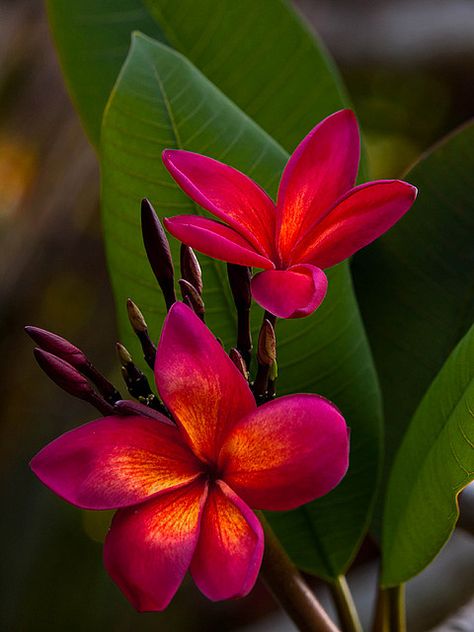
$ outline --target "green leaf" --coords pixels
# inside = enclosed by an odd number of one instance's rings
[[[140,0],[83,0],[75,3],[68,0],[48,0],[48,10],[53,33],[69,88],[92,142],[98,144],[101,119],[106,102],[128,50],[131,32],[139,30],[173,47],[184,54],[223,92],[288,150],[292,149],[318,121],[341,107],[343,90],[337,71],[322,45],[288,5],[281,0],[266,0],[258,2],[251,0],[199,0],[151,0],[145,4]]]
[[[467,330],[474,318],[474,298],[472,276],[474,257],[472,238],[474,227],[474,152],[474,124],[471,123],[446,139],[420,160],[403,178],[419,187],[419,196],[412,210],[386,235],[355,257],[352,267],[356,291],[374,355],[384,399],[386,457],[384,474],[387,478],[396,451],[419,402],[451,351]]]
[[[144,0],[162,29],[169,44],[182,53],[222,91],[286,149],[291,152],[316,122],[340,108],[344,100],[342,85],[337,70],[322,44],[286,2],[281,0],[218,0],[179,0]]]
[[[389,483],[384,518],[383,541],[383,562],[382,585],[392,586],[406,581],[424,569],[436,555],[448,539],[455,525],[458,515],[457,495],[474,478],[474,325],[455,349],[427,392],[415,414],[395,460]]]
[[[98,145],[103,112],[110,93],[129,50],[131,31],[139,30],[157,39],[164,40],[162,32],[140,0],[82,0],[75,2],[68,0],[47,0],[48,16],[68,88],[77,108],[89,138],[94,145]]]
[[[146,261],[139,228],[139,202],[144,195],[152,201],[160,216],[201,212],[175,184],[161,163],[161,150],[166,147],[176,147],[204,153],[244,171],[271,194],[275,194],[280,175],[288,156],[283,149],[200,73],[194,66],[178,53],[141,35],[134,35],[130,52],[107,106],[102,130],[101,161],[103,180],[103,216],[108,258],[124,342],[138,358],[140,352],[126,318],[125,301],[128,295],[137,302],[149,322],[152,335],[158,337],[165,311],[163,301]],[[349,562],[365,530],[377,478],[379,449],[379,394],[370,354],[355,300],[347,265],[341,265],[330,271],[330,290],[324,305],[312,317],[298,321],[280,321],[276,329],[279,342],[279,392],[318,392],[334,400],[344,412],[352,431],[351,471],[339,488],[325,498],[299,511],[271,516],[272,521],[287,548],[304,569],[330,578],[339,575]],[[207,305],[207,323],[228,347],[235,343],[235,314],[227,284],[225,264],[201,256],[205,288],[204,298]],[[178,262],[178,244],[172,239],[173,255]],[[261,312],[255,309],[255,325],[261,318]]]

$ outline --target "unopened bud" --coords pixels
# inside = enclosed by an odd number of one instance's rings
[[[147,331],[147,324],[144,318],[142,313],[136,304],[129,298],[127,301],[127,309],[129,320],[135,332],[143,332]]]
[[[72,366],[78,369],[81,369],[88,364],[88,360],[84,353],[77,347],[64,338],[58,335],[43,329],[33,326],[26,326],[25,330],[27,333],[39,347],[45,351],[65,360]]]
[[[163,293],[168,311],[171,306],[176,300],[176,296],[174,286],[174,269],[169,244],[163,228],[151,204],[147,199],[143,199],[141,205],[141,223],[143,240],[148,259],[153,272]]]
[[[127,308],[129,319],[133,329],[139,340],[141,345],[145,360],[149,366],[153,369],[156,355],[156,348],[151,339],[148,333],[147,324],[138,306],[129,298],[127,301]]]
[[[39,365],[48,376],[53,381],[62,389],[72,395],[88,402],[95,406],[104,416],[113,412],[113,407],[98,395],[93,389],[85,377],[76,369],[66,361],[42,349],[36,348],[34,352],[35,357]]]
[[[124,367],[128,364],[133,362],[132,358],[125,346],[118,342],[116,344],[117,353],[122,366]]]
[[[257,356],[258,358],[258,362],[266,366],[272,366],[276,359],[276,341],[274,329],[269,320],[264,319],[259,335]]]
[[[176,425],[167,417],[162,413],[155,409],[140,402],[129,400],[120,400],[115,403],[115,408],[119,414],[145,416],[166,424],[174,426]]]
[[[180,253],[180,263],[181,277],[193,285],[197,291],[201,296],[203,291],[202,272],[199,262],[192,248],[182,243]]]
[[[204,303],[201,296],[194,286],[185,279],[179,279],[178,283],[179,283],[182,295],[184,300],[189,304],[190,304],[194,312],[204,321],[205,307]]]
[[[64,360],[70,365],[79,371],[90,380],[97,388],[100,394],[104,397],[106,401],[112,404],[122,397],[115,387],[93,366],[88,358],[79,348],[60,336],[37,327],[32,326],[28,326],[24,329],[28,334],[41,349],[55,356]]]
[[[230,358],[243,376],[248,382],[249,374],[245,363],[240,352],[236,348],[232,348],[229,353]]]

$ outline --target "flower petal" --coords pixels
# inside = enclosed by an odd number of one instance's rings
[[[163,155],[164,165],[181,188],[198,204],[234,228],[264,255],[272,256],[275,220],[275,208],[271,199],[255,182],[239,171],[218,161],[199,154],[180,150],[164,150]]]
[[[275,266],[270,260],[255,251],[252,245],[231,228],[212,220],[198,216],[190,215],[184,215],[164,219],[165,226],[172,235],[187,245],[211,257],[244,266],[253,266],[265,269],[270,269]]]
[[[304,138],[290,158],[283,173],[278,193],[277,214],[277,231],[280,255],[283,263],[288,263],[292,249],[298,238],[302,235],[329,210],[340,196],[353,187],[357,174],[360,152],[360,144],[357,124],[354,114],[349,110],[341,110],[323,120]]]
[[[256,516],[244,502],[222,481],[218,481],[210,491],[203,514],[199,541],[191,565],[191,573],[199,589],[210,599],[214,601],[246,596],[255,584],[261,564],[264,545],[263,531],[260,523]]]
[[[325,297],[327,289],[327,279],[323,271],[312,265],[303,264],[293,266],[286,270],[270,270],[259,273],[252,278],[251,285],[252,294],[256,302],[269,312],[280,318],[297,318],[307,316],[317,309]]]
[[[199,535],[200,520],[207,493],[207,485],[200,481],[137,506],[119,510],[114,517],[104,545],[104,563],[111,577],[138,611],[161,611],[167,606],[179,587],[192,559]]]
[[[317,226],[312,230],[297,244],[292,257],[294,261],[305,261],[324,268],[334,265],[347,258],[370,243],[392,227],[412,205],[417,195],[417,188],[400,180],[386,180],[366,183],[351,190]]]
[[[247,382],[210,331],[188,307],[182,303],[177,302],[172,307],[165,321],[156,354],[155,371],[156,384],[165,404],[172,413],[194,451],[201,458],[208,461],[215,459],[220,449],[223,435],[238,419],[257,407]]]
[[[340,412],[331,402],[317,395],[301,394],[282,397],[261,406],[238,423],[229,434],[222,449],[219,460],[223,480],[247,503],[254,508],[269,510],[289,510],[326,494],[340,482],[348,467],[349,442],[347,426]]]
[[[31,461],[31,468],[44,484],[65,500],[81,508],[98,510],[119,508],[140,502],[155,494],[187,484],[200,474],[199,463],[181,438],[177,428],[160,422],[142,417],[127,416],[123,417],[106,417],[89,423],[65,433],[41,450]]]

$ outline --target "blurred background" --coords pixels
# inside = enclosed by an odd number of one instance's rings
[[[51,40],[42,0],[0,0],[0,472],[1,519],[0,632],[48,630],[166,631],[293,630],[291,624],[279,614],[264,587],[258,584],[250,596],[240,601],[212,605],[187,581],[166,613],[137,615],[105,574],[101,560],[101,540],[110,516],[79,511],[66,505],[41,486],[26,466],[32,455],[49,440],[68,429],[95,416],[89,407],[63,394],[40,372],[31,355],[32,345],[21,328],[26,324],[35,324],[60,333],[84,349],[99,368],[119,384],[119,374],[114,352],[116,333],[113,302],[107,276],[99,220],[99,184],[97,163],[66,93]],[[338,64],[364,131],[373,178],[398,177],[425,149],[474,114],[474,2],[465,0],[295,0],[296,7],[313,24]],[[466,609],[442,629],[474,631],[474,606],[468,604],[474,590],[474,539],[460,530],[432,568],[410,583],[408,599],[410,631],[431,630],[464,605]],[[374,567],[365,554],[350,578],[365,618],[373,597]]]

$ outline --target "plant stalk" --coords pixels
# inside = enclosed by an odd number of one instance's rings
[[[284,550],[262,513],[258,512],[259,518],[263,526],[265,539],[265,548],[261,570],[261,577],[275,599],[286,612],[301,632],[339,632],[337,626],[333,623],[324,609]]]
[[[329,585],[338,615],[341,627],[344,632],[363,632],[363,630],[358,615],[347,581],[344,575],[339,575],[334,582],[329,584]]]
[[[379,588],[375,615],[372,632],[406,632],[405,586],[403,584],[388,588]]]

